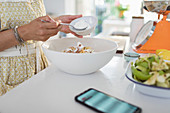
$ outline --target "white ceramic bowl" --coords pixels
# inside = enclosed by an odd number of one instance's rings
[[[42,48],[47,58],[51,63],[55,65],[61,70],[67,73],[74,74],[87,74],[92,73],[98,70],[107,64],[112,58],[115,54],[118,46],[117,47],[117,43],[105,39],[93,38],[61,38],[63,39],[58,39],[50,40],[44,43],[43,42]],[[90,47],[96,52],[92,53],[67,53],[61,52],[64,50],[69,47],[76,46],[77,44],[77,42],[79,42],[83,45],[87,47]]]
[[[71,26],[69,26],[70,30],[74,32],[79,35],[84,35],[82,36],[89,35],[92,31],[93,33],[93,29],[94,30],[96,26],[98,21],[96,17],[90,16],[83,16],[85,17],[78,18],[72,21],[70,24],[74,26],[75,24],[76,23],[81,20],[82,20],[86,21],[89,25],[90,27],[84,30],[79,30],[81,31],[73,29]]]
[[[132,82],[136,85],[136,88],[140,93],[151,96],[163,98],[170,98],[170,88],[166,88],[153,86],[145,84],[139,82],[134,79],[133,80],[131,69],[130,62],[129,65],[125,74],[126,77]],[[135,61],[136,60],[132,61],[135,62]]]

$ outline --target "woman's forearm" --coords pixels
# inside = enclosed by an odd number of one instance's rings
[[[50,37],[57,34],[59,30],[60,29],[62,29],[57,25],[60,25],[55,23],[57,22],[50,22],[50,20],[51,19],[47,16],[43,16],[45,17],[40,17],[34,20],[28,24],[26,24],[22,26],[20,26],[17,30],[20,37],[21,38],[25,41],[29,40],[44,41],[45,41]],[[14,34],[14,30],[13,29],[9,29],[11,30],[8,30],[0,32],[0,51],[2,51],[9,48],[19,44],[19,43]],[[48,20],[49,22],[49,23],[43,23],[41,20],[41,19],[46,20]]]
[[[9,29],[11,30],[8,30],[0,32],[0,51],[2,51],[9,48],[19,44],[19,43],[16,39],[14,35],[14,33],[13,29]]]
[[[60,21],[55,21],[48,16],[42,16],[44,17],[40,17],[32,21],[28,24],[21,26],[17,29],[18,31],[19,36],[23,39],[23,41],[31,40],[40,41],[45,41],[49,39],[50,37],[55,35],[60,31],[67,33],[72,33],[79,37],[81,37],[70,30],[68,26],[64,26],[60,25]],[[14,33],[13,29],[9,29],[11,30],[8,30],[0,32],[0,51],[2,51],[9,48],[19,44],[19,43],[14,34]],[[77,18],[82,16],[83,15],[78,15],[74,16],[66,15],[68,16],[63,16],[58,19],[60,19],[64,22],[70,23],[73,20]],[[43,22],[40,20],[44,20],[49,22]]]

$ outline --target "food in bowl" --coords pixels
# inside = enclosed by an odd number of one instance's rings
[[[64,38],[49,40],[43,43],[42,46],[44,53],[50,63],[56,66],[56,67],[64,72],[71,74],[81,75],[88,74],[95,72],[106,65],[112,58],[115,54],[118,46],[116,42],[104,39],[98,38],[77,38],[73,37],[75,38]],[[63,50],[67,48],[77,44],[78,42],[82,43],[85,47],[91,47],[96,52],[88,53],[81,53],[83,54],[77,53],[64,53]]]
[[[166,11],[167,7],[168,6],[170,1],[168,0],[160,1],[162,0],[145,0],[144,3],[148,10],[154,12],[161,12],[161,13]]]
[[[135,80],[144,84],[155,86],[159,87],[170,88],[170,62],[165,62],[160,56],[152,54],[148,55],[150,56],[140,57],[133,63],[132,61],[131,66],[132,76]]]
[[[77,42],[77,46],[73,46],[65,49],[63,52],[68,53],[92,53],[94,50],[91,49],[91,47],[86,47],[81,44],[83,43]]]

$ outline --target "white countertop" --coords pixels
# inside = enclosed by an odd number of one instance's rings
[[[166,99],[153,97],[142,94],[137,91],[134,84],[129,81],[124,75],[127,64],[121,56],[114,56],[112,60],[108,64],[98,71],[92,74],[86,75],[73,75],[67,74],[57,69],[58,68],[52,65],[47,68],[31,78],[9,92],[3,96],[0,97],[0,113],[93,113],[95,112],[82,105],[74,101],[74,97],[78,94],[87,89],[92,87],[102,91],[116,97],[138,106],[142,108],[143,113],[170,113],[170,99]]]

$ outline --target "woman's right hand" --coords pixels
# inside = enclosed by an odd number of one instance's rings
[[[30,22],[30,23],[19,27],[18,30],[20,37],[25,41],[29,40],[44,41],[48,40],[50,37],[55,35],[60,31],[62,26],[60,26],[60,22],[58,21],[54,21],[53,19],[48,16],[42,16],[44,17],[40,17]],[[44,20],[48,22],[43,22],[40,20]]]

